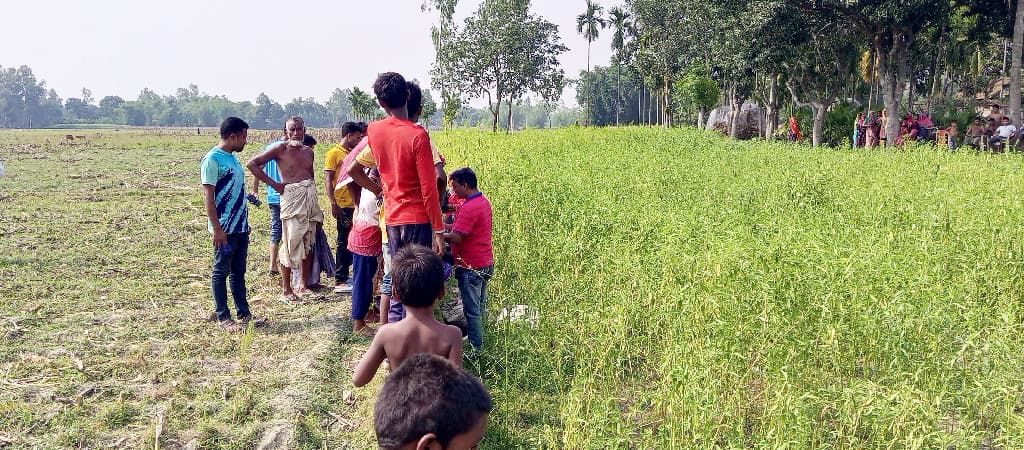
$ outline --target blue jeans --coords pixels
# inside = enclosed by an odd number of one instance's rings
[[[227,243],[230,248],[229,253],[215,249],[211,282],[217,316],[220,321],[231,319],[231,314],[227,304],[227,287],[226,280],[230,282],[232,294],[238,318],[250,317],[251,313],[246,298],[246,286],[245,277],[249,239],[249,233],[227,234]]]
[[[354,320],[364,320],[366,316],[373,299],[373,279],[376,273],[378,265],[377,257],[373,256],[366,256],[353,253],[353,274],[352,309],[351,318]]]
[[[470,344],[477,349],[481,349],[483,344],[482,329],[482,322],[486,307],[487,283],[493,275],[493,265],[483,268],[474,270],[460,267],[456,267],[455,274],[457,279],[467,323],[467,332]]]
[[[282,225],[280,215],[281,208],[280,204],[268,204],[270,215],[271,230],[270,233],[270,242],[277,245],[282,239]]]

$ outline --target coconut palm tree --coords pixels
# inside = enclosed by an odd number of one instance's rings
[[[1012,55],[1012,68],[1010,74],[1011,81],[1010,88],[1009,114],[1014,124],[1020,127],[1021,123],[1021,94],[1022,84],[1021,79],[1022,53],[1024,53],[1024,0],[1017,0],[1016,5],[1016,11],[1013,32]]]
[[[587,56],[587,63],[588,81],[589,81],[591,69],[590,56],[591,45],[594,40],[598,39],[600,30],[606,27],[607,23],[603,16],[603,7],[593,0],[586,0],[586,11],[577,16],[577,31],[584,36],[588,43]],[[587,95],[586,123],[589,123],[590,116],[591,92],[588,85],[586,89]]]
[[[610,24],[615,29],[612,41],[612,47],[615,51],[614,59],[616,64],[616,126],[620,125],[621,95],[621,85],[620,80],[621,64],[627,59],[625,53],[625,41],[627,32],[631,26],[630,15],[626,10],[621,7],[617,6],[609,10]]]

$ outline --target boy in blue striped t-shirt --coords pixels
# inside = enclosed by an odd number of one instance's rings
[[[244,324],[253,319],[246,298],[245,276],[250,228],[248,222],[246,193],[243,168],[233,153],[241,152],[246,145],[248,124],[238,117],[229,117],[222,122],[220,130],[221,140],[218,146],[210,150],[201,160],[201,175],[206,213],[209,219],[209,231],[213,234],[214,260],[211,283],[215,302],[217,319],[221,326],[229,332],[239,331],[240,327],[232,318],[227,303],[227,287],[225,281],[229,279],[238,319]]]

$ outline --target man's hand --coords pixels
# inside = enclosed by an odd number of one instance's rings
[[[445,245],[444,237],[442,233],[438,233],[434,233],[433,249],[439,256],[443,255],[444,251]]]
[[[285,190],[286,184],[286,183],[275,182],[272,186],[278,193],[283,195]]]
[[[227,245],[227,236],[223,229],[219,227],[215,227],[213,238],[213,242],[215,250],[220,251],[223,247]]]
[[[341,215],[342,211],[342,209],[337,203],[332,201],[332,215],[335,219],[339,219]]]

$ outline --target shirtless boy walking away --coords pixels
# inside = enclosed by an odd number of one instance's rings
[[[397,370],[406,359],[419,353],[429,353],[446,358],[458,367],[462,368],[462,354],[463,346],[460,328],[438,322],[433,313],[433,307],[436,301],[444,296],[444,271],[442,259],[430,249],[417,244],[411,244],[404,247],[394,255],[392,273],[393,293],[404,305],[407,313],[406,318],[398,322],[383,325],[377,332],[369,348],[354,371],[353,382],[357,388],[367,384],[373,377],[382,361],[387,358],[393,370]]]
[[[246,166],[255,177],[281,193],[282,240],[279,258],[282,275],[283,301],[299,301],[299,297],[293,290],[291,284],[292,269],[300,268],[302,281],[308,279],[312,261],[310,257],[317,230],[323,223],[324,215],[319,206],[314,178],[314,154],[312,148],[302,144],[305,134],[304,120],[298,116],[287,119],[285,130],[287,140],[267,147],[263,152],[248,161]],[[282,181],[278,182],[269,177],[262,168],[270,160],[276,160],[280,171]],[[299,295],[312,294],[307,288],[301,287]]]

